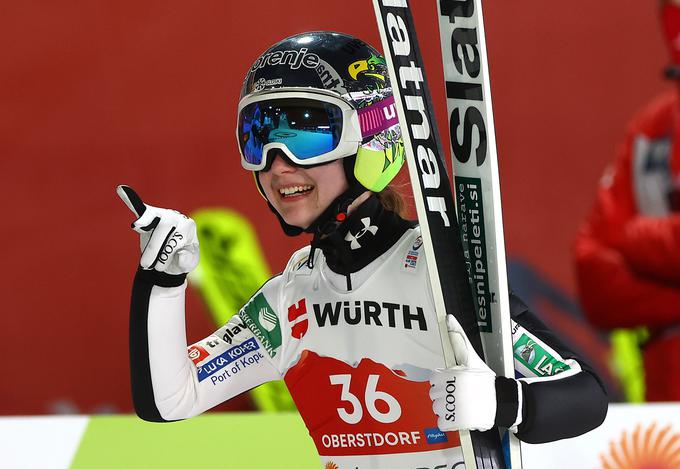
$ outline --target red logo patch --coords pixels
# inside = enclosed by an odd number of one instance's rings
[[[288,320],[291,325],[291,336],[296,339],[301,339],[306,333],[308,329],[308,320],[306,317],[307,313],[306,304],[306,299],[303,298],[296,303],[288,307]]]
[[[191,360],[197,365],[202,361],[210,355],[202,346],[197,345],[193,345],[188,348],[188,355]]]

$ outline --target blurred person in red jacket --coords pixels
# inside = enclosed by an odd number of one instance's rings
[[[579,293],[582,305],[591,322],[602,329],[648,327],[649,335],[643,348],[646,399],[650,401],[680,400],[680,109],[679,88],[655,98],[632,119],[614,162],[603,176],[592,211],[576,237],[575,252]],[[671,53],[672,63],[666,70],[666,76],[680,84],[680,0],[661,0],[660,7],[662,26]]]

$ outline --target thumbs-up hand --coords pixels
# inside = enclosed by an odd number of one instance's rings
[[[199,263],[199,247],[195,224],[192,219],[174,210],[160,208],[145,204],[136,192],[130,186],[120,185],[115,191],[137,218],[132,225],[133,230],[140,234],[141,249],[142,253],[140,263],[142,269],[159,271],[174,275],[184,274],[192,271]]]
[[[438,417],[438,428],[443,431],[474,430],[488,430],[494,426],[497,406],[495,382],[496,375],[476,353],[460,325],[452,315],[447,315],[447,327],[457,365],[447,368],[434,370],[430,378],[430,397],[433,402],[433,411]]]

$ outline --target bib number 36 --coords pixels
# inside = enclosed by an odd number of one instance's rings
[[[379,375],[369,374],[364,394],[364,400],[365,408],[369,415],[375,420],[381,423],[387,424],[392,423],[398,420],[402,413],[401,407],[396,398],[386,392],[377,390]],[[329,375],[331,385],[342,385],[340,400],[348,402],[351,407],[351,413],[345,407],[338,407],[337,410],[339,417],[348,424],[356,424],[360,422],[364,414],[364,407],[358,397],[354,394],[350,392],[350,386],[352,375],[348,374]],[[380,406],[385,412],[378,409],[377,402],[382,402],[385,404]]]

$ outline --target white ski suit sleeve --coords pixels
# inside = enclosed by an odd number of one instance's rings
[[[185,275],[167,275],[159,272],[139,269],[135,277],[132,295],[130,325],[130,358],[133,399],[136,412],[144,420],[158,422],[178,420],[195,416],[216,405],[263,383],[282,378],[276,363],[267,351],[266,337],[255,337],[253,333],[243,322],[240,315],[233,316],[230,321],[206,338],[188,347],[185,330]],[[275,277],[262,286],[261,291],[275,292],[278,288],[280,277]]]

